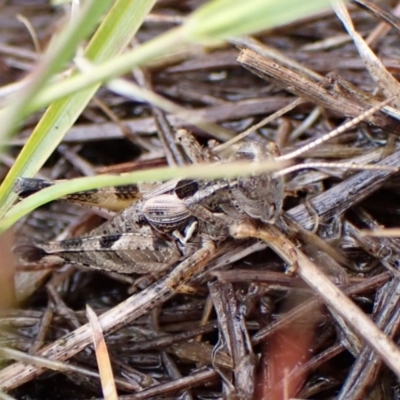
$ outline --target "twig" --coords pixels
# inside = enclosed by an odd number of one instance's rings
[[[250,237],[262,239],[291,266],[297,266],[297,273],[317,294],[323,298],[325,303],[336,311],[354,330],[368,345],[378,353],[386,364],[400,377],[400,350],[393,341],[388,338],[345,294],[328,279],[314,263],[310,260],[289,240],[275,227],[271,225],[266,225],[259,229],[247,223],[243,223],[231,229],[232,236],[239,238]]]

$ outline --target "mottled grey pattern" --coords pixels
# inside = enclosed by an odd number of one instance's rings
[[[161,271],[167,268],[180,259],[181,255],[174,242],[172,242],[150,236],[146,236],[136,233],[127,233],[118,235],[107,235],[83,237],[79,239],[68,239],[60,241],[52,241],[36,245],[48,255],[57,255],[67,262],[78,264],[87,267],[115,271],[123,273],[144,273]]]
[[[218,243],[228,238],[230,226],[243,218],[250,217],[266,222],[273,222],[281,211],[283,196],[283,181],[268,174],[259,174],[241,178],[228,180],[222,179],[212,181],[183,179],[176,179],[159,185],[142,196],[135,185],[121,189],[109,190],[117,198],[124,199],[133,197],[136,201],[84,237],[57,241],[46,242],[24,247],[29,255],[28,259],[34,261],[46,257],[93,268],[128,273],[146,273],[164,270],[181,259],[189,257],[197,252],[204,243],[211,240]],[[276,150],[254,142],[247,142],[240,146],[231,159],[235,161],[260,162],[277,155]],[[100,191],[94,190],[70,196],[77,201],[80,197],[97,201]],[[198,145],[191,157],[192,161],[197,162],[205,160],[198,152],[202,149]],[[27,181],[30,189],[33,184]]]
[[[284,195],[284,185],[282,177],[274,178],[270,173],[264,173],[235,179],[230,182],[231,192],[240,209],[249,216],[267,223],[273,223],[281,211]],[[273,156],[277,156],[277,148],[265,146],[256,142],[249,142],[242,145],[232,158],[235,161],[248,161],[257,162],[266,161]]]

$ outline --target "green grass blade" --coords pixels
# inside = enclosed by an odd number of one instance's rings
[[[184,26],[185,35],[191,40],[197,42],[204,42],[213,41],[217,39],[225,39],[236,36],[246,35],[287,23],[310,14],[330,7],[330,0],[254,0],[250,1],[236,0],[214,0],[203,6],[190,16]]]
[[[66,96],[90,86],[113,78],[132,70],[132,68],[145,65],[150,63],[161,56],[169,54],[171,50],[176,51],[177,46],[183,46],[185,42],[182,30],[180,28],[176,28],[145,43],[132,50],[99,65],[98,65],[90,71],[83,72],[75,75],[61,82],[56,83],[40,92],[30,106],[30,112],[36,111],[62,96]]]
[[[90,0],[85,3],[76,19],[73,21],[53,39],[46,52],[30,77],[29,82],[18,94],[18,96],[7,110],[2,112],[1,117],[2,123],[0,129],[0,145],[10,135],[18,124],[28,113],[29,104],[38,92],[44,87],[46,83],[54,74],[62,69],[67,61],[69,61],[74,54],[79,43],[89,35],[94,29],[100,18],[111,6],[113,0],[108,0],[102,1],[100,5],[97,0]]]
[[[4,214],[15,199],[12,189],[15,179],[19,176],[32,177],[42,166],[60,142],[68,130],[73,124],[99,87],[100,82],[85,89],[57,101],[50,106],[35,129],[3,183],[0,189],[0,217]],[[118,0],[108,14],[90,42],[86,51],[86,55],[93,63],[102,62],[113,57],[121,52],[128,44],[138,29],[154,3],[152,0]]]
[[[55,84],[51,87],[43,90],[32,105],[31,112],[52,102],[61,95],[67,95],[75,91],[80,90],[99,81],[105,81],[118,76],[129,71],[135,67],[144,65],[163,55],[167,54],[178,46],[189,45],[190,41],[199,43],[206,42],[213,42],[216,38],[219,44],[220,39],[252,33],[269,28],[277,24],[288,22],[308,13],[317,11],[329,7],[330,0],[278,0],[216,0],[208,3],[193,13],[181,27],[172,30],[149,41],[131,51],[97,66],[96,70],[81,73],[66,80]]]
[[[59,198],[68,194],[80,191],[89,190],[101,187],[123,185],[148,181],[152,182],[163,181],[177,177],[188,178],[194,178],[213,179],[222,177],[227,178],[254,173],[267,172],[281,168],[284,164],[272,160],[260,163],[232,163],[219,165],[217,169],[215,165],[205,165],[200,168],[196,165],[180,167],[167,167],[135,172],[118,176],[112,175],[103,175],[73,179],[46,188],[16,204],[5,216],[0,222],[0,233],[9,228],[19,219],[36,208],[51,201]]]

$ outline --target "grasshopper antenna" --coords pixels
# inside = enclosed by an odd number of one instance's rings
[[[312,169],[331,168],[351,170],[367,170],[384,171],[395,172],[399,171],[399,168],[387,166],[379,165],[373,165],[369,164],[359,165],[355,163],[336,163],[318,162],[313,163],[308,163],[293,165],[273,173],[274,178],[283,176],[298,170],[307,169]]]
[[[394,96],[389,98],[373,107],[334,130],[326,134],[320,138],[290,153],[276,157],[276,161],[286,161],[292,159],[317,146],[339,135],[349,129],[355,126],[394,100]],[[397,171],[400,169],[386,166],[372,165],[358,165],[354,163],[332,163],[317,162],[313,163],[307,163],[290,166],[272,174],[276,177],[283,176],[295,171],[303,169],[316,168],[334,168],[341,169],[364,170],[393,171]]]
[[[360,123],[376,112],[380,110],[394,100],[394,95],[384,101],[369,109],[360,115],[352,119],[338,128],[326,134],[320,138],[292,152],[276,158],[277,161],[281,161],[288,160],[292,159],[329,140],[352,128]]]

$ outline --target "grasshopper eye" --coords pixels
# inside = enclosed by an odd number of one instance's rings
[[[178,182],[178,183],[175,188],[174,191],[176,195],[179,199],[183,199],[192,196],[198,191],[199,187],[199,185],[197,181],[190,179],[183,179]]]

